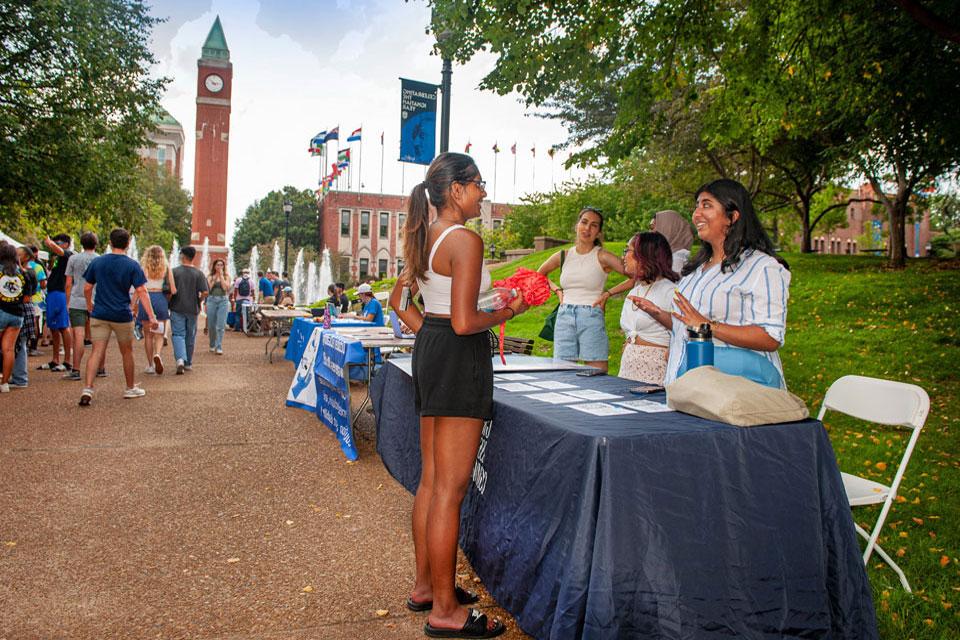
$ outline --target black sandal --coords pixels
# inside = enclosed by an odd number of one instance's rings
[[[462,628],[458,630],[433,627],[429,622],[425,624],[424,631],[427,636],[439,638],[456,638],[472,639],[495,638],[506,631],[505,625],[499,620],[495,620],[492,628],[487,629],[487,616],[470,607],[468,611],[468,617]]]
[[[460,605],[469,605],[478,602],[480,598],[476,593],[463,589],[459,586],[455,586],[455,593],[457,600]],[[415,601],[411,598],[407,598],[406,605],[409,610],[415,612],[423,612],[432,610],[433,606],[433,600],[419,602]]]

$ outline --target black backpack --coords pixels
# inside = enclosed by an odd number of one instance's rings
[[[244,297],[248,297],[251,292],[251,288],[250,279],[246,277],[242,277],[237,289],[239,296]]]

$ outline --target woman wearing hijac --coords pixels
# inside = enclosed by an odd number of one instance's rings
[[[501,621],[487,621],[487,616],[462,606],[478,601],[476,596],[454,585],[460,512],[479,445],[484,420],[492,418],[493,372],[487,330],[527,310],[521,295],[510,302],[509,307],[488,313],[477,309],[479,292],[490,288],[490,276],[483,266],[483,243],[479,235],[463,226],[465,222],[480,215],[480,205],[486,194],[479,170],[469,155],[443,152],[431,163],[424,181],[411,191],[404,237],[405,268],[391,294],[390,303],[406,326],[416,333],[412,364],[416,407],[419,415],[422,471],[414,502],[412,522],[417,577],[406,606],[414,611],[431,611],[424,632],[433,637],[490,638],[505,632]],[[423,296],[424,314],[411,303],[402,302],[404,287]],[[430,224],[430,204],[438,211],[435,221]]]
[[[686,371],[687,327],[696,327],[703,323],[711,324],[714,343],[714,365],[723,372],[744,377],[767,386],[786,388],[778,351],[784,340],[791,275],[784,261],[775,255],[773,245],[756,216],[749,193],[741,183],[721,178],[702,187],[696,193],[696,208],[691,218],[702,242],[701,250],[685,267],[674,297],[672,314],[651,303],[642,308],[672,330],[669,357],[664,384],[669,384]]]
[[[666,370],[670,331],[642,309],[643,305],[651,303],[659,308],[670,308],[675,284],[681,277],[672,269],[672,252],[667,240],[662,234],[654,232],[643,232],[635,235],[625,247],[624,260],[626,269],[636,284],[629,293],[621,311],[620,325],[625,335],[624,351],[620,362],[619,377],[659,385],[663,383]]]
[[[539,273],[547,276],[557,268],[561,269],[559,288],[551,283],[551,288],[558,296],[560,302],[554,332],[554,358],[582,362],[606,372],[608,367],[609,343],[605,325],[605,305],[611,294],[604,289],[610,270],[627,275],[620,259],[602,247],[603,214],[597,209],[586,207],[580,211],[575,229],[576,246],[566,251],[561,262],[561,252],[555,253],[540,266]]]

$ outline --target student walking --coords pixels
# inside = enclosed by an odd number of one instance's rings
[[[222,343],[226,325],[226,321],[229,308],[229,295],[231,288],[231,283],[223,259],[216,259],[207,278],[209,294],[206,300],[207,334],[208,334],[210,351],[219,355],[223,355]]]
[[[86,282],[83,276],[87,268],[98,256],[96,249],[98,242],[98,236],[92,232],[86,232],[81,235],[80,241],[83,251],[72,255],[69,259],[66,270],[66,284],[65,291],[68,302],[68,309],[73,345],[72,369],[63,375],[64,380],[77,381],[82,380],[81,367],[85,342],[89,337],[87,330],[89,318],[84,290]],[[102,361],[98,366],[98,371],[104,368]]]
[[[145,396],[145,391],[135,383],[133,348],[133,319],[129,291],[133,287],[140,304],[146,309],[149,328],[156,328],[158,324],[145,287],[146,278],[139,264],[125,254],[130,240],[129,232],[124,229],[116,228],[110,232],[110,252],[92,261],[83,274],[85,282],[84,291],[90,316],[91,336],[93,343],[92,353],[87,363],[85,374],[85,385],[79,401],[80,406],[90,406],[94,393],[94,383],[98,365],[104,357],[110,335],[114,333],[121,354],[126,387],[123,397],[129,399]]]
[[[144,332],[143,341],[148,364],[144,372],[148,374],[163,375],[164,369],[161,353],[166,325],[170,318],[168,307],[167,295],[176,295],[176,287],[172,272],[168,265],[165,250],[158,245],[152,245],[146,249],[141,259],[141,265],[147,279],[146,288],[159,325],[157,329]],[[141,306],[137,316],[142,324],[147,320],[145,310]]]
[[[196,337],[197,323],[202,303],[208,292],[207,280],[204,274],[192,265],[196,252],[195,248],[187,246],[180,250],[180,265],[173,270],[176,293],[171,299],[169,305],[174,355],[176,359],[176,374],[180,375],[192,369],[192,361]]]

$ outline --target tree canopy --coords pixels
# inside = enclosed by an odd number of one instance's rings
[[[246,256],[254,245],[272,244],[276,239],[283,247],[284,233],[286,221],[282,203],[288,199],[293,205],[289,220],[289,240],[291,252],[296,252],[300,247],[310,249],[314,252],[319,251],[318,214],[315,192],[311,190],[300,190],[288,185],[279,190],[272,190],[261,199],[248,206],[243,217],[237,222],[233,236],[233,248],[235,256]]]

